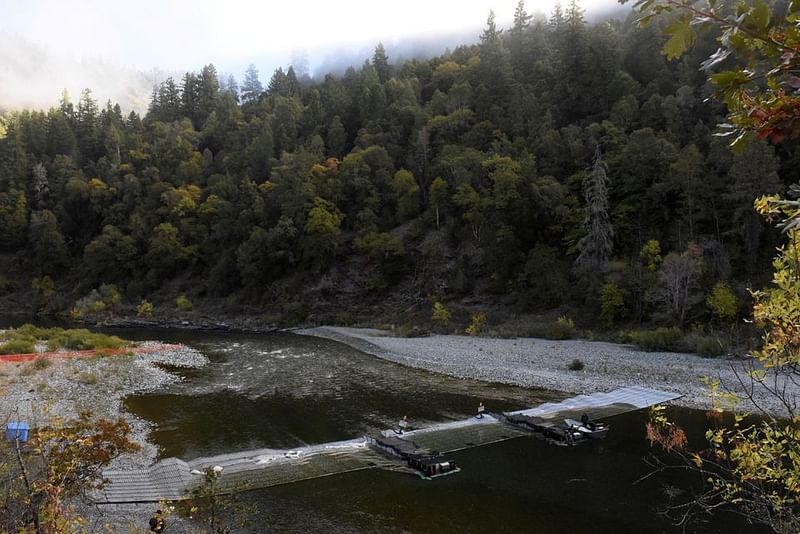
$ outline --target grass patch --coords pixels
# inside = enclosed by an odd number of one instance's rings
[[[652,330],[637,330],[625,332],[621,336],[622,343],[631,343],[646,351],[679,351],[687,349],[683,343],[683,336],[681,330],[675,327],[669,328],[662,327]]]
[[[115,336],[98,333],[82,329],[43,328],[27,324],[19,328],[6,331],[0,335],[0,341],[5,341],[1,347],[5,347],[11,342],[28,342],[33,349],[25,351],[19,350],[5,353],[26,353],[35,352],[35,346],[37,342],[46,342],[49,351],[64,350],[119,349],[130,346],[130,342]]]
[[[48,359],[43,357],[39,357],[34,361],[33,365],[36,370],[42,370],[47,368],[51,366],[52,362]]]
[[[36,344],[35,340],[22,338],[20,339],[10,339],[1,344],[0,345],[0,354],[6,355],[9,354],[28,354],[36,352]]]
[[[61,330],[48,340],[48,346],[49,350],[57,350],[64,349],[69,350],[118,349],[126,347],[131,343],[116,336],[94,333],[84,329],[75,329],[71,330]]]

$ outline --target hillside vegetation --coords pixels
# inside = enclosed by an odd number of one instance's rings
[[[705,74],[695,67],[716,48],[713,32],[705,34],[688,55],[674,62],[664,59],[661,19],[642,30],[631,20],[587,24],[577,3],[543,18],[530,18],[520,3],[512,27],[501,32],[490,15],[478,45],[462,46],[438,57],[393,64],[381,45],[362,67],[312,80],[278,68],[264,88],[253,66],[239,85],[233,78],[220,79],[213,65],[155,87],[147,115],[125,114],[112,102],[99,106],[87,89],[74,105],[66,94],[51,110],[17,112],[7,118],[0,148],[0,293],[10,309],[103,313],[152,301],[156,309],[177,311],[176,296],[183,297],[181,309],[212,313],[251,313],[293,321],[312,319],[339,322],[370,316],[400,317],[408,312],[430,320],[434,302],[463,309],[498,307],[514,313],[565,311],[583,326],[608,329],[645,323],[683,328],[700,322],[726,328],[747,311],[748,288],[766,284],[777,235],[752,209],[755,197],[784,191],[800,167],[797,147],[754,142],[735,155],[715,132],[727,110],[710,100]]]

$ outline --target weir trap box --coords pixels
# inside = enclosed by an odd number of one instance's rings
[[[5,438],[10,441],[20,440],[18,441],[23,442],[28,441],[29,430],[30,428],[28,422],[19,421],[15,422],[9,422],[6,427]]]

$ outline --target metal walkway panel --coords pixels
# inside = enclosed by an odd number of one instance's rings
[[[610,392],[600,392],[587,395],[581,395],[556,403],[548,403],[529,409],[507,412],[511,415],[520,415],[533,416],[548,419],[555,419],[580,415],[585,412],[593,418],[608,417],[636,410],[671,401],[681,397],[682,395],[675,393],[635,386],[618,389]]]
[[[195,478],[191,475],[188,463],[176,458],[167,458],[145,469],[131,470],[108,470],[103,472],[103,477],[106,482],[104,489],[97,496],[97,500],[104,502],[126,503],[131,502],[157,502],[162,498],[173,500],[183,497],[184,488]]]
[[[366,437],[357,439],[313,445],[286,450],[270,449],[260,449],[194,459],[188,462],[175,458],[169,458],[158,462],[146,469],[130,470],[107,470],[102,474],[107,482],[103,490],[95,494],[95,501],[103,503],[121,503],[158,502],[161,498],[172,500],[186,498],[191,490],[202,482],[205,470],[220,466],[222,470],[218,485],[224,492],[268,487],[357,470],[394,465],[379,454],[368,447]]]
[[[412,441],[425,448],[445,453],[458,451],[463,449],[485,445],[518,437],[528,435],[528,433],[505,424],[486,413],[482,419],[475,418],[443,423],[424,428],[406,432],[400,437]]]

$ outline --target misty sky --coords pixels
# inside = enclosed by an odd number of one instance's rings
[[[437,55],[449,46],[464,42],[465,36],[477,38],[490,10],[494,9],[500,28],[510,25],[517,0],[404,0],[393,2],[374,0],[293,0],[286,1],[220,0],[141,0],[134,2],[99,0],[0,0],[0,43],[12,43],[0,51],[0,81],[12,84],[24,83],[36,66],[28,63],[43,62],[38,77],[47,79],[46,87],[35,87],[33,93],[53,91],[55,101],[64,85],[97,85],[98,64],[133,71],[151,72],[155,69],[179,74],[188,70],[196,71],[208,63],[214,63],[220,73],[232,73],[240,80],[247,65],[253,63],[260,69],[262,79],[268,80],[275,67],[288,65],[301,56],[305,56],[312,74],[315,68],[326,69],[343,58],[359,58],[359,65],[381,40],[390,51],[412,41],[426,43],[424,50]],[[590,13],[615,5],[615,0],[582,0],[581,5]],[[553,1],[527,0],[527,12],[551,12]],[[16,88],[0,86],[0,105],[8,105]],[[87,64],[92,65],[90,74],[81,74]],[[46,83],[32,79],[33,86]],[[21,62],[26,73],[18,74]]]

